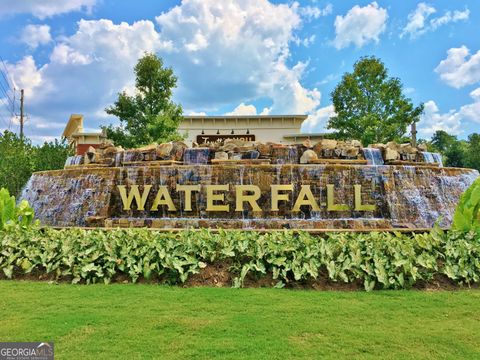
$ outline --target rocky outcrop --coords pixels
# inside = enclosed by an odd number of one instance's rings
[[[313,145],[309,138],[298,144],[294,145],[245,141],[237,139],[230,139],[223,142],[204,144],[194,144],[190,149],[185,143],[178,141],[159,144],[154,144],[135,149],[125,150],[108,141],[96,148],[90,147],[83,157],[69,158],[65,166],[86,165],[117,166],[148,162],[170,161],[183,162],[187,164],[208,164],[212,159],[221,160],[247,161],[256,160],[274,164],[306,164],[314,162],[318,159],[335,159],[351,163],[365,159],[363,147],[359,140],[347,140],[323,139]],[[421,163],[432,162],[424,144],[414,147],[407,143],[401,144],[392,141],[385,144],[378,143],[369,145],[369,148],[374,148],[379,150],[385,164],[394,163]],[[439,155],[433,158],[438,159]]]

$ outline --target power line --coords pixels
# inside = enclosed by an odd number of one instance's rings
[[[4,102],[6,101],[2,98],[0,98],[0,99],[4,105],[8,113],[9,113],[13,116],[14,116],[14,112],[12,112],[12,111],[9,107],[7,102]]]
[[[0,68],[0,72],[8,87],[10,87],[9,81],[8,80],[6,76],[5,75],[4,71],[1,69]]]
[[[8,79],[10,79],[10,83],[14,88],[14,84],[12,79],[9,73],[5,63],[3,59],[0,54],[0,60],[3,65],[3,66],[5,70],[5,74],[4,74],[3,73],[3,77],[6,79],[7,83],[8,85],[9,83],[8,81],[5,77],[5,75],[9,78]]]
[[[8,89],[5,89],[5,88],[1,81],[0,84],[0,92],[1,90],[9,102],[12,107],[13,109],[14,107],[14,101],[8,94]]]

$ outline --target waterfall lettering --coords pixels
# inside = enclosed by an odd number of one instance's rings
[[[203,191],[206,198],[206,212],[228,212],[232,210],[239,212],[250,210],[254,212],[263,212],[262,208],[257,204],[262,195],[260,187],[253,185],[231,185],[227,184],[217,185],[188,185],[176,184],[175,195],[180,196],[182,200],[182,210],[186,212],[192,211],[192,196]],[[352,209],[349,204],[336,203],[335,196],[335,188],[333,184],[326,184],[326,202],[319,203],[313,193],[310,185],[301,185],[297,196],[293,198],[294,184],[276,184],[270,186],[270,197],[271,211],[278,211],[281,203],[291,204],[291,212],[300,212],[302,206],[310,207],[312,211],[320,211],[320,206],[325,207],[327,211],[348,211]],[[132,205],[135,205],[136,210],[144,211],[150,195],[152,195],[153,203],[147,210],[154,212],[159,210],[162,205],[170,212],[179,211],[175,205],[168,187],[160,184],[156,193],[152,191],[152,185],[144,185],[141,192],[138,185],[131,185],[128,190],[125,185],[117,185],[124,210],[132,210]],[[364,203],[362,196],[362,186],[356,183],[353,187],[353,211],[375,211],[377,205]],[[234,201],[228,202],[227,196],[233,189]]]

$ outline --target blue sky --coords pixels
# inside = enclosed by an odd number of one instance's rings
[[[334,113],[329,94],[341,78],[361,56],[374,55],[382,59],[392,75],[401,78],[406,93],[415,104],[425,102],[425,112],[419,125],[420,136],[428,139],[435,130],[443,129],[465,139],[471,132],[480,132],[480,1],[345,1],[189,0],[180,1],[44,0],[0,0],[0,55],[4,62],[0,66],[7,78],[0,77],[0,130],[8,128],[18,132],[18,119],[11,114],[18,113],[18,89],[25,88],[27,114],[26,133],[35,143],[59,137],[70,113],[84,113],[86,128],[97,129],[101,124],[117,123],[116,119],[105,114],[104,108],[113,102],[119,90],[133,91],[133,66],[144,51],[156,51],[174,70],[180,81],[173,97],[184,106],[185,114],[309,114],[302,128],[306,132],[323,132],[329,117]]]

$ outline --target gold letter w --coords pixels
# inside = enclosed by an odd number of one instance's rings
[[[138,210],[144,210],[146,201],[150,191],[152,185],[145,185],[142,195],[140,196],[138,185],[131,185],[131,190],[127,197],[126,189],[126,185],[118,185],[118,187],[122,201],[124,210],[130,210],[133,199],[135,199],[136,204]]]

